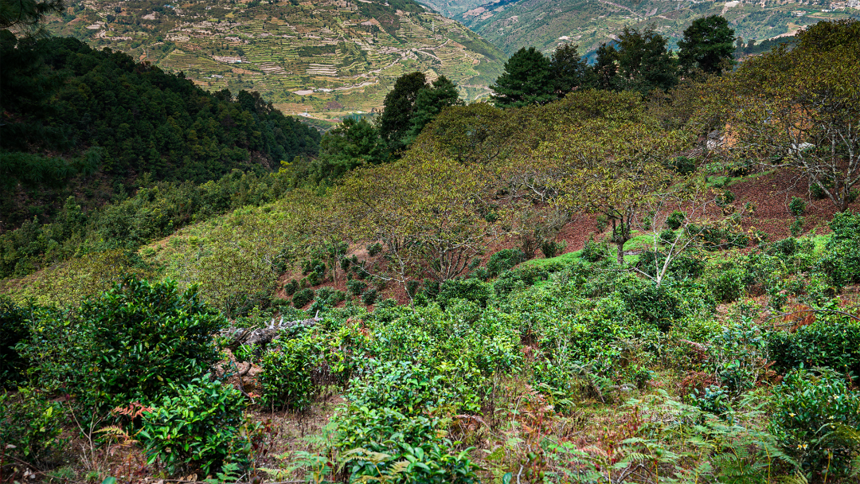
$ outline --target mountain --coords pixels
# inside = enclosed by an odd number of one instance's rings
[[[364,0],[258,1],[213,0],[202,2],[169,0],[89,1],[73,0],[63,16],[54,20],[49,27],[55,34],[73,36],[95,47],[122,51],[169,71],[181,71],[196,84],[213,91],[228,88],[234,93],[242,89],[257,91],[286,114],[305,114],[326,118],[358,111],[368,112],[381,107],[385,95],[399,76],[417,70],[423,71],[431,80],[443,74],[458,84],[464,97],[470,100],[489,94],[488,87],[501,72],[504,56],[499,50],[459,23],[444,17],[410,0]]]
[[[720,14],[728,19],[735,32],[747,42],[751,40],[758,42],[792,34],[799,28],[824,20],[854,17],[860,19],[860,6],[856,1],[840,2],[825,0],[804,3],[779,0],[766,0],[758,2],[729,1],[731,2],[656,0],[498,0],[480,4],[473,0],[422,0],[429,6],[452,16],[510,55],[521,47],[534,46],[545,52],[553,50],[559,44],[569,42],[578,44],[582,53],[593,51],[603,42],[611,40],[626,27],[641,28],[652,26],[663,35],[668,37],[672,46],[682,37],[683,31],[696,18]]]

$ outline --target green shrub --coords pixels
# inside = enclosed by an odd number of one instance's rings
[[[179,293],[175,281],[151,283],[127,276],[123,282],[97,299],[86,302],[72,315],[46,311],[39,312],[30,331],[41,336],[24,348],[34,363],[35,374],[44,388],[57,389],[62,386],[83,405],[104,410],[136,401],[149,401],[159,396],[166,382],[183,382],[205,374],[219,358],[212,335],[227,323],[222,315],[201,301],[195,287]]]
[[[29,316],[27,311],[1,295],[0,297],[0,339],[0,390],[5,388],[12,389],[23,383],[23,372],[28,368],[28,362],[19,352],[16,347],[19,343],[26,342],[29,336],[28,323]]]
[[[793,237],[797,237],[803,234],[803,218],[796,218],[790,226],[790,232]]]
[[[290,339],[265,353],[261,362],[262,372],[259,377],[260,384],[263,390],[262,403],[266,406],[280,409],[303,410],[312,402],[313,390],[313,384],[310,372],[310,359],[314,356],[309,354],[306,347],[300,340]]]
[[[820,317],[810,325],[800,327],[793,333],[786,331],[775,331],[768,334],[768,348],[770,357],[775,363],[775,370],[783,372],[802,367],[828,367],[843,374],[847,373],[854,379],[860,378],[860,322],[844,317]],[[801,319],[806,315],[800,314]]]
[[[200,471],[204,476],[215,472],[228,462],[244,465],[250,450],[250,444],[240,431],[243,424],[243,413],[245,402],[241,393],[233,387],[203,378],[192,380],[190,384],[169,384],[169,392],[153,404],[151,412],[143,413],[142,428],[137,436],[145,449],[149,464],[159,459],[171,474],[183,474]]]
[[[677,240],[678,236],[672,229],[666,229],[659,233],[659,241],[661,244],[668,245],[673,244]]]
[[[65,449],[69,440],[61,437],[63,428],[69,419],[60,403],[50,401],[43,395],[32,389],[24,388],[16,394],[0,393],[0,449],[0,453],[30,464],[39,469],[51,468],[62,462],[66,454]],[[18,466],[16,462],[0,458],[0,466],[13,465]],[[11,469],[0,467],[0,471],[6,476],[12,475]]]
[[[382,249],[382,245],[379,243],[375,243],[370,245],[367,247],[368,254],[370,257],[374,257],[380,253],[381,253]]]
[[[719,385],[727,391],[730,396],[735,397],[754,387],[766,370],[766,341],[760,330],[749,317],[742,317],[740,321],[733,321],[723,328],[722,332],[713,336],[710,341],[707,368],[717,377]]]
[[[526,260],[526,256],[521,250],[515,249],[503,249],[490,257],[486,265],[486,268],[490,277],[497,277],[505,271],[509,270],[525,260]]]
[[[566,241],[558,242],[551,240],[542,240],[540,248],[546,258],[552,258],[562,253],[561,252],[565,249],[567,245]]]
[[[682,225],[686,219],[686,214],[681,211],[674,211],[667,217],[666,222],[666,226],[673,231],[679,229]]]
[[[441,284],[437,300],[444,309],[453,299],[464,299],[470,301],[477,302],[481,307],[485,307],[490,296],[490,285],[481,281],[474,279],[451,279],[445,281]]]
[[[664,285],[658,287],[650,282],[638,282],[624,285],[617,289],[630,311],[644,322],[655,325],[663,331],[667,331],[675,319],[683,316],[680,310],[680,302],[677,296]]]
[[[588,262],[597,262],[604,259],[609,256],[609,248],[605,242],[595,242],[591,237],[585,244],[582,250],[581,257]]]
[[[680,156],[673,159],[669,164],[669,168],[679,174],[683,176],[690,174],[696,171],[696,159]]]
[[[797,218],[801,217],[804,213],[806,209],[806,203],[804,200],[797,197],[792,197],[792,200],[789,202],[788,207],[789,211],[793,216]]]
[[[716,267],[705,281],[717,302],[728,303],[736,301],[744,295],[746,286],[744,282],[744,270],[731,264],[727,264]]]
[[[825,372],[817,375],[805,370],[791,372],[773,391],[772,400],[774,407],[770,419],[770,429],[788,454],[794,457],[809,477],[826,475],[833,480],[853,475],[852,459],[860,449],[860,440],[845,435],[846,428],[860,433],[860,393],[850,390],[842,377],[835,373]]]
[[[367,284],[363,282],[356,280],[351,280],[347,282],[347,289],[348,293],[352,296],[358,296],[362,294],[367,288]]]
[[[452,453],[453,444],[444,435],[444,421],[438,413],[444,407],[455,407],[463,397],[459,393],[464,386],[449,380],[449,374],[442,374],[429,367],[401,361],[391,361],[369,366],[361,379],[355,381],[347,395],[350,404],[345,411],[334,418],[338,429],[337,446],[347,458],[344,463],[352,481],[366,476],[372,479],[386,476],[390,482],[453,483],[466,483],[477,482],[474,464],[467,458],[467,452]],[[398,462],[408,463],[407,467],[398,469]],[[385,456],[374,457],[373,453],[381,453]]]
[[[306,288],[298,291],[294,295],[292,300],[294,308],[302,308],[314,300],[315,296],[315,292],[310,288]]]
[[[716,204],[720,207],[725,207],[733,203],[736,198],[735,194],[731,190],[727,189],[722,193],[718,195],[715,199]]]
[[[299,290],[299,282],[295,280],[291,280],[284,285],[284,291],[286,296],[294,296],[295,292]]]
[[[378,292],[376,288],[371,288],[367,290],[362,294],[362,301],[366,306],[370,306],[374,304],[378,297]]]
[[[860,214],[852,214],[845,212],[835,214],[829,225],[833,233],[826,245],[826,251],[819,264],[820,270],[827,275],[833,284],[840,287],[853,283],[860,283]]]

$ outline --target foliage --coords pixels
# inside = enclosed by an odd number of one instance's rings
[[[11,462],[0,458],[0,465],[5,475],[14,474],[11,470],[22,462],[37,469],[44,469],[52,467],[66,459],[67,445],[69,439],[62,437],[63,428],[67,422],[66,411],[59,402],[51,401],[43,394],[31,388],[22,388],[15,395],[5,391],[0,396],[0,446],[3,450],[0,455],[5,454],[21,461]]]
[[[554,99],[555,88],[553,79],[551,62],[540,52],[533,47],[519,49],[505,64],[505,71],[491,87],[494,92],[493,99],[496,106],[508,108],[521,107],[533,104],[544,104]]]
[[[412,128],[412,122],[419,92],[425,88],[426,78],[422,72],[414,72],[402,76],[396,80],[393,88],[386,96],[384,102],[384,110],[379,121],[379,134],[391,153],[397,152],[405,147],[405,139]]]
[[[826,253],[819,263],[820,269],[829,279],[833,285],[840,287],[852,283],[860,282],[860,242],[860,214],[836,213],[830,224],[833,234],[826,245]]]
[[[146,451],[149,464],[159,460],[172,475],[200,471],[205,475],[216,471],[229,462],[242,465],[250,450],[250,443],[242,433],[243,421],[244,399],[240,392],[229,385],[223,385],[218,381],[210,381],[206,378],[196,378],[187,383],[168,383],[169,390],[159,399],[153,401],[151,410],[143,414],[141,431],[137,434]]]
[[[279,161],[317,154],[320,133],[294,119],[285,117],[257,94],[240,91],[235,98],[227,91],[208,93],[180,75],[169,74],[147,63],[137,63],[130,56],[118,52],[94,50],[76,39],[62,38],[15,42],[5,31],[1,44],[4,67],[0,80],[3,90],[3,108],[10,116],[4,120],[0,142],[5,157],[19,161],[2,165],[3,223],[15,227],[33,215],[27,204],[53,215],[55,205],[86,184],[93,204],[102,204],[113,194],[119,194],[138,187],[137,181],[147,172],[154,182],[190,180],[199,183],[220,178],[234,169],[247,169],[262,173],[277,167]],[[67,170],[57,190],[47,190],[40,196],[12,197],[18,191],[16,181],[30,176],[32,163],[47,163],[30,156],[47,154],[53,157],[82,160],[85,170]],[[87,176],[71,179],[75,171]]]
[[[44,388],[64,391],[74,395],[79,403],[91,409],[106,410],[134,401],[148,401],[160,395],[166,382],[180,383],[204,375],[218,358],[212,335],[225,324],[223,317],[201,301],[195,287],[180,293],[175,282],[169,281],[153,283],[128,277],[100,297],[85,302],[74,314],[65,314],[54,311],[41,311],[33,317],[30,343],[18,347],[33,364],[33,375]]]
[[[416,98],[409,136],[410,143],[419,135],[424,128],[439,115],[441,111],[449,107],[463,105],[456,88],[456,85],[444,76],[440,77],[419,91]]]
[[[802,322],[811,317],[814,322],[795,328],[787,328],[789,331],[776,331],[768,335],[768,350],[775,363],[774,368],[778,371],[782,372],[805,367],[827,367],[856,379],[860,374],[860,322],[855,320],[837,315],[827,316],[826,313],[816,318],[812,312],[802,310],[793,317]]]
[[[808,177],[811,185],[818,186],[840,211],[844,211],[850,202],[851,192],[860,180],[860,136],[853,127],[860,113],[860,89],[853,80],[860,75],[860,40],[860,21],[821,22],[798,33],[798,46],[791,50],[782,47],[744,63],[738,71],[716,83],[711,91],[712,99],[711,113],[718,113],[730,128],[730,136],[737,141],[722,149],[734,159],[756,159],[768,165],[794,167]]]
[[[684,38],[677,43],[680,49],[679,56],[679,62],[683,69],[689,72],[692,68],[697,68],[708,74],[720,74],[730,64],[734,48],[735,33],[724,17],[715,15],[696,19],[684,32]]]
[[[26,343],[29,338],[29,315],[27,310],[17,305],[4,296],[0,296],[0,325],[4,329],[0,335],[0,389],[13,389],[23,382],[23,374],[28,366],[28,361],[22,357],[16,348],[17,344]]]
[[[770,428],[788,454],[794,456],[809,479],[823,476],[837,479],[855,475],[856,469],[852,469],[852,460],[860,450],[860,442],[845,435],[843,428],[856,433],[860,428],[860,394],[849,389],[842,377],[831,372],[816,374],[803,369],[789,373],[781,384],[774,389],[773,396],[774,411],[770,420]]]
[[[601,88],[615,90],[633,90],[645,95],[655,89],[668,90],[678,82],[677,71],[675,61],[667,49],[667,39],[648,27],[642,31],[625,27],[615,44],[603,43],[597,51],[597,58],[594,67]]]
[[[262,372],[259,378],[260,384],[263,390],[262,403],[267,406],[297,410],[305,410],[310,403],[313,392],[313,383],[311,379],[311,365],[314,355],[309,352],[311,348],[300,339],[290,339],[265,353],[261,362]]]
[[[491,294],[490,285],[479,280],[475,279],[451,279],[443,282],[440,286],[439,293],[436,299],[443,308],[448,306],[456,299],[462,299],[477,303],[484,308]]]
[[[504,272],[509,270],[526,259],[525,255],[522,251],[515,249],[504,249],[493,254],[487,262],[486,267],[490,277],[496,277]]]
[[[303,308],[309,303],[314,300],[315,296],[314,290],[309,288],[305,288],[298,291],[293,295],[292,301],[294,308]]]

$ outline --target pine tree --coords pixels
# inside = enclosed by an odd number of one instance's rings
[[[527,48],[522,48],[513,55],[505,65],[505,71],[496,81],[496,85],[492,86],[494,93],[492,97],[497,107],[520,107],[532,104],[544,104],[555,99],[553,80],[550,60],[533,47]]]

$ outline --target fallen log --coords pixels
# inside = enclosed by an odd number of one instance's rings
[[[272,342],[282,330],[297,327],[309,327],[314,325],[323,320],[316,315],[312,318],[285,322],[281,316],[279,323],[273,318],[268,326],[256,328],[240,328],[232,327],[221,330],[218,334],[222,337],[229,338],[229,342],[224,346],[234,352],[242,345],[266,345]]]

